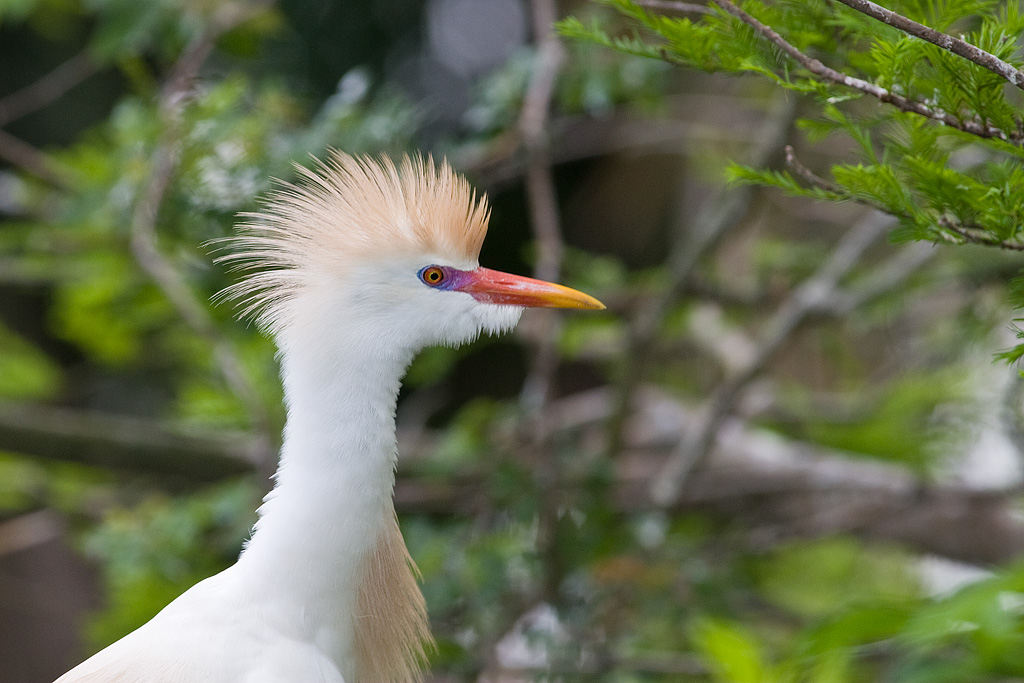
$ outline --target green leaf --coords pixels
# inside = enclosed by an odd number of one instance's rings
[[[766,662],[761,647],[753,636],[737,625],[715,619],[704,619],[697,622],[694,628],[693,639],[695,648],[702,657],[711,671],[713,679],[725,683],[768,683],[777,679],[772,673],[768,662]]]
[[[0,324],[0,396],[15,399],[40,399],[52,397],[57,391],[61,382],[61,372],[54,362],[38,349]]]
[[[801,616],[814,618],[839,616],[861,601],[865,603],[882,597],[891,600],[916,596],[917,587],[908,558],[901,553],[865,549],[853,539],[836,538],[813,542],[788,544],[777,551],[763,569],[761,588],[769,600]],[[808,567],[814,567],[814,572],[808,572]]]

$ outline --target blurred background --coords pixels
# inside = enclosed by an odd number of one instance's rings
[[[481,260],[486,266],[558,280],[602,298],[609,310],[588,316],[528,312],[514,336],[426,352],[412,366],[400,399],[397,509],[424,588],[438,645],[430,681],[1024,681],[1024,520],[1020,513],[1022,381],[992,354],[1013,344],[1006,284],[1022,266],[1020,255],[983,248],[889,243],[890,219],[855,205],[823,204],[722,181],[729,161],[777,167],[787,144],[800,146],[801,97],[756,80],[713,76],[556,37],[549,27],[565,15],[616,21],[601,5],[550,0],[0,0],[0,683],[45,683],[146,620],[182,590],[234,561],[272,472],[283,416],[273,345],[209,298],[231,281],[202,244],[224,235],[273,183],[332,147],[352,153],[423,151],[447,158],[490,198],[495,210]],[[850,151],[838,140],[806,152],[811,163]]]

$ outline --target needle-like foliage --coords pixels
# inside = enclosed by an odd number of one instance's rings
[[[776,187],[789,194],[819,200],[862,203],[885,211],[898,219],[894,240],[928,240],[948,244],[980,244],[1008,250],[1024,250],[1024,102],[1021,39],[1024,28],[1024,11],[1019,3],[990,0],[899,0],[882,9],[872,3],[780,0],[714,1],[704,5],[607,0],[627,19],[625,27],[586,23],[574,17],[561,22],[561,33],[632,53],[713,72],[760,74],[783,88],[802,94],[804,118],[798,122],[807,143],[788,149],[785,168],[769,169],[733,164],[728,172],[732,181]],[[819,149],[839,137],[853,142],[844,158],[822,164]],[[1011,362],[1024,355],[1024,346],[1000,354]],[[889,12],[884,23],[866,12]],[[1024,296],[1020,280],[1012,285],[1018,299]],[[970,58],[958,54],[971,47]]]

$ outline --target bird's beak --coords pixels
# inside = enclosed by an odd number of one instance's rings
[[[465,283],[459,285],[456,289],[470,294],[477,300],[481,302],[529,307],[567,308],[599,310],[606,309],[605,305],[593,297],[573,289],[549,282],[479,267],[467,273],[468,277]]]

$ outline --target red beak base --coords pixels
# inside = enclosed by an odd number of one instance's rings
[[[605,305],[590,295],[564,286],[535,279],[479,267],[467,273],[468,277],[467,282],[459,285],[456,289],[468,293],[481,302],[529,307],[566,308],[597,310],[606,309]]]

